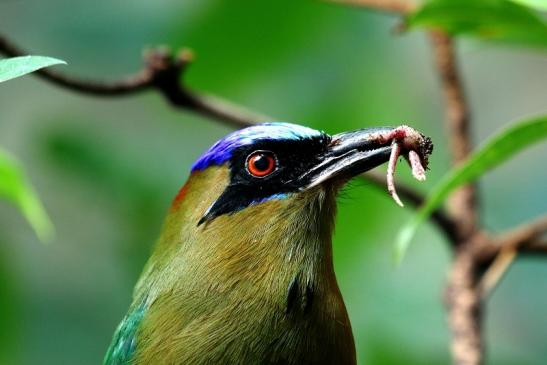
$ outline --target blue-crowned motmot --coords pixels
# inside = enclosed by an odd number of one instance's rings
[[[425,166],[432,147],[430,140],[408,127],[366,129],[334,135],[287,123],[268,123],[236,131],[216,143],[194,163],[190,177],[174,200],[158,242],[134,290],[133,301],[127,314],[117,329],[105,359],[105,365],[132,364],[138,365],[273,364],[301,365],[312,364],[330,364],[351,365],[356,363],[355,345],[348,316],[333,270],[331,240],[336,209],[335,195],[350,178],[390,160],[393,167],[400,152],[416,166]]]

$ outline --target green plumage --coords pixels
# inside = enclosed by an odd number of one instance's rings
[[[138,307],[129,311],[116,330],[113,339],[112,343],[106,354],[104,361],[104,365],[117,365],[130,364],[136,349],[136,335],[145,313],[146,309],[144,301]]]
[[[335,278],[332,263],[331,245],[336,187],[323,185],[281,200],[271,200],[216,219],[200,226],[195,223],[229,182],[229,170],[225,165],[194,173],[184,188],[184,199],[177,199],[167,219],[161,236],[136,288],[132,308],[118,329],[105,360],[105,365],[136,364],[288,364],[355,364],[355,351],[349,320]]]

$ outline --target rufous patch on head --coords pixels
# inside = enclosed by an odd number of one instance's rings
[[[173,201],[171,207],[171,211],[175,210],[179,208],[181,203],[184,199],[187,193],[188,189],[190,185],[190,181],[189,179],[179,191]]]

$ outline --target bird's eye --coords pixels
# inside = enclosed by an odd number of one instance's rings
[[[277,161],[275,156],[272,152],[266,151],[255,151],[249,155],[246,162],[246,166],[247,170],[252,176],[257,177],[264,177],[272,173],[276,169],[277,165]]]

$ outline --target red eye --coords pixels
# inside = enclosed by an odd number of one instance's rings
[[[264,177],[268,175],[274,171],[276,167],[277,162],[275,157],[272,152],[262,151],[256,151],[249,155],[247,159],[246,165],[248,172],[252,175],[256,177]]]

